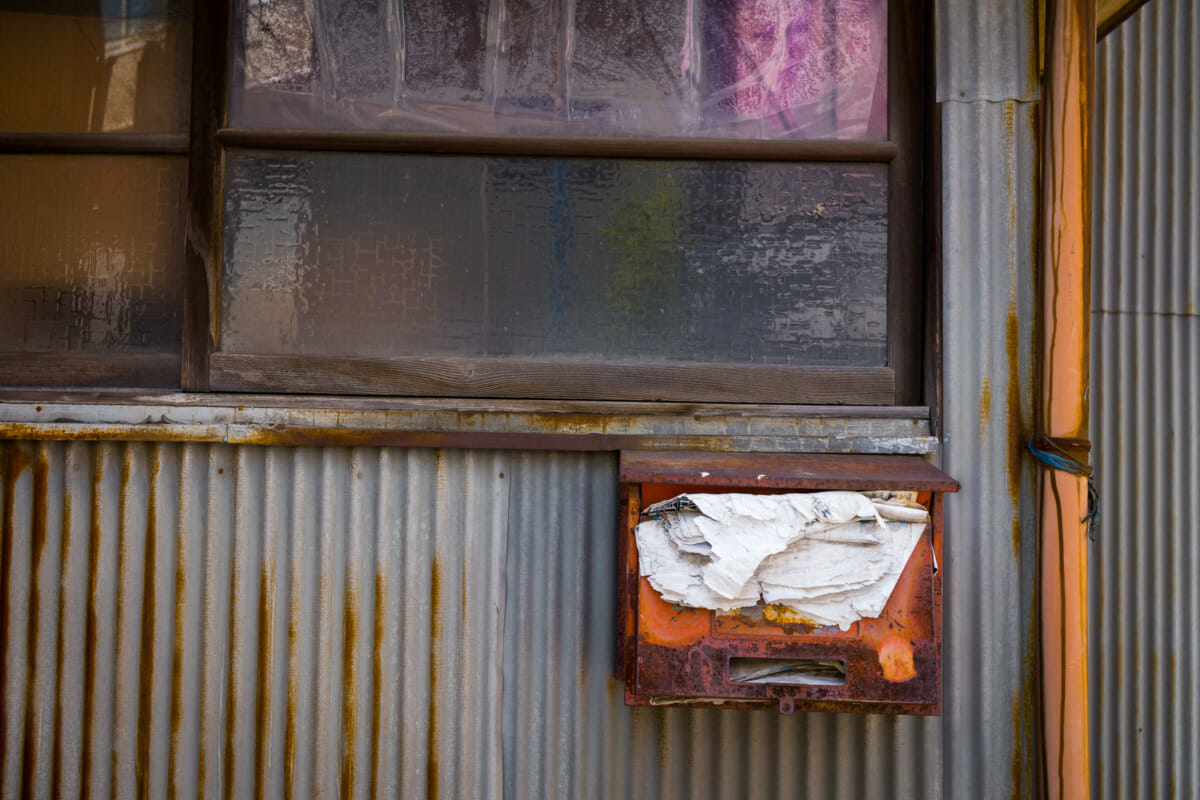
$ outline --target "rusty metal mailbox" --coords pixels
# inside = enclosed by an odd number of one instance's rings
[[[918,456],[759,454],[625,451],[620,455],[621,514],[618,562],[619,580],[618,672],[624,677],[627,705],[676,705],[734,708],[773,707],[786,714],[796,709],[932,715],[940,713],[941,679],[941,601],[942,493],[958,489],[956,482]],[[844,626],[821,625],[787,607],[759,601],[752,607],[722,610],[690,607],[666,601],[640,572],[635,530],[648,507],[690,493],[778,494],[824,492],[903,492],[928,513],[928,521],[912,549],[880,614]]]

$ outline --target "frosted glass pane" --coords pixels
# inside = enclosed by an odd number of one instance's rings
[[[728,137],[756,139],[886,139],[886,0],[419,0],[308,2],[301,0],[239,0],[235,25],[239,26],[231,82],[231,119],[238,126],[502,133]]]
[[[81,156],[0,156],[0,351],[178,353],[181,339],[184,255],[184,202],[186,195],[187,162],[185,157]]]
[[[192,38],[190,0],[104,0],[100,2],[13,0],[0,0],[0,132],[184,132],[188,130]]]
[[[220,350],[239,353],[387,356],[532,356],[772,364],[882,366],[886,358],[886,165],[866,165],[330,154],[242,154],[228,158]]]

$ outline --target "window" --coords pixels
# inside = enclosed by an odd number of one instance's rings
[[[190,7],[160,0],[151,3],[0,2],[0,384],[165,387],[178,386],[185,268],[185,223],[191,46]]]
[[[198,48],[191,142],[192,259],[182,267],[190,284],[182,342],[185,386],[223,391],[725,402],[907,404],[920,402],[922,313],[919,11],[881,0],[606,0],[602,2],[495,0],[311,3],[294,0],[237,0],[229,26],[198,10],[197,41],[208,34],[229,48]]]

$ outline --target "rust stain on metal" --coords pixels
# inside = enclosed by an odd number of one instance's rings
[[[1018,743],[1035,741],[1040,732],[1037,728],[1039,692],[1038,663],[1038,627],[1030,624],[1027,629],[1022,668],[1022,682],[1019,692],[1014,696],[1012,704],[1010,729],[1019,733]],[[1038,773],[1039,767],[1036,763],[1039,757],[1036,748],[1018,746],[1014,747],[1010,769],[1013,800],[1036,794],[1028,782],[1029,775]],[[1037,613],[1037,607],[1031,597],[1028,613],[1031,617]],[[1044,791],[1040,777],[1035,785]]]
[[[1006,318],[1006,350],[1008,358],[1008,371],[1005,402],[1005,409],[1009,435],[1006,442],[1006,460],[1008,484],[1011,506],[1014,511],[1020,507],[1021,474],[1026,456],[1023,443],[1027,437],[1022,410],[1020,382],[1020,339],[1019,320],[1015,305],[1010,304]],[[1013,513],[1012,540],[1014,557],[1019,557],[1022,532],[1019,514]]]
[[[679,449],[684,448],[716,452],[733,451],[745,446],[738,443],[743,435],[645,434],[557,431],[510,432],[492,431],[444,431],[306,428],[287,426],[269,426],[248,429],[230,437],[232,443],[277,446],[380,446],[443,449],[523,449],[577,451]]]
[[[236,613],[235,606],[239,595],[238,588],[239,572],[236,556],[232,562],[229,575],[229,588],[230,608],[227,627],[228,645],[225,682],[224,719],[217,722],[225,727],[223,758],[219,760],[215,766],[226,797],[233,797],[233,784],[235,756],[234,745],[234,731],[238,707],[245,699],[239,691],[240,681],[238,681],[235,668],[239,659],[239,643],[244,638],[238,635],[238,629],[243,622],[241,616]],[[223,469],[218,468],[218,474],[223,474]],[[236,485],[237,478],[236,473],[233,479]]]
[[[0,439],[115,441],[177,441],[285,446],[384,446],[426,448],[532,449],[540,450],[593,451],[629,449],[728,452],[747,450],[749,440],[764,440],[766,449],[808,449],[795,443],[814,439],[813,448],[822,448],[825,437],[817,427],[809,436],[788,436],[777,412],[762,412],[773,433],[750,434],[755,414],[722,408],[671,407],[670,412],[640,410],[636,418],[609,411],[585,413],[496,410],[460,412],[452,418],[422,410],[323,410],[310,415],[294,414],[295,422],[231,421],[218,415],[218,422],[79,422],[69,419],[0,423]],[[925,409],[913,408],[905,411],[912,416],[907,427],[897,422],[877,439],[894,440],[907,451],[931,452],[934,444],[920,418]],[[824,416],[818,411],[797,411],[786,419],[804,415],[814,419]],[[651,432],[666,420],[675,423],[669,432]],[[879,416],[896,421],[894,409],[880,408]],[[156,418],[166,418],[159,409],[153,409]],[[381,412],[387,424],[378,425]],[[218,409],[234,415],[233,409]]]
[[[55,669],[55,685],[57,692],[53,715],[53,723],[55,734],[51,781],[51,797],[61,797],[61,777],[64,770],[63,755],[63,716],[62,697],[63,685],[62,670],[64,662],[66,627],[65,605],[60,594],[60,600],[58,608],[57,649],[59,656],[56,660]],[[68,560],[70,552],[72,536],[72,492],[68,490],[63,493],[63,527],[60,554],[59,575],[65,577],[68,573]]]
[[[10,588],[12,584],[12,552],[15,535],[15,500],[18,477],[32,464],[31,456],[25,451],[26,445],[12,443],[7,446],[4,477],[5,491],[3,501],[3,517],[0,523],[2,540],[0,544],[0,576],[4,577],[0,590],[0,641],[7,644],[12,610],[10,606]],[[7,691],[7,658],[0,658],[0,693]],[[7,753],[7,725],[0,725],[0,753]]]
[[[145,797],[150,797],[149,772],[150,754],[150,712],[153,701],[153,675],[155,667],[154,636],[157,611],[156,594],[154,590],[156,576],[155,567],[158,544],[157,539],[158,529],[155,487],[160,476],[162,454],[159,448],[151,448],[150,489],[148,494],[145,548],[143,559],[144,580],[143,587],[143,609],[138,676],[138,715],[135,774],[140,793]]]
[[[461,562],[459,578],[459,602],[460,620],[464,626],[469,622],[468,593],[468,585],[467,564],[465,559]]]
[[[302,571],[300,564],[292,562],[291,566],[288,626],[288,671],[286,693],[286,719],[284,735],[284,780],[288,797],[295,782],[298,715],[297,700],[300,689],[299,684],[299,664],[301,656],[299,649],[300,628],[301,580]]]
[[[981,384],[980,389],[979,405],[978,414],[980,426],[980,442],[983,443],[991,420],[991,409],[992,401],[990,379],[984,378]]]
[[[430,574],[430,619],[429,682],[427,712],[426,773],[426,798],[438,798],[438,730],[437,701],[441,623],[441,604],[440,568],[438,558],[433,556]],[[438,465],[439,478],[443,478],[439,453]]]
[[[177,755],[183,748],[182,739],[183,735],[182,724],[183,687],[182,672],[184,660],[184,637],[187,629],[185,617],[186,594],[188,578],[186,544],[179,542],[176,548],[175,557],[176,561],[174,587],[174,629],[172,663],[172,683],[170,721],[171,743],[169,760],[168,797],[173,798],[177,796],[176,776],[174,768]]]
[[[37,757],[37,741],[35,736],[37,717],[36,697],[34,691],[36,683],[38,649],[41,643],[39,634],[40,602],[40,585],[39,578],[40,566],[46,545],[47,529],[48,478],[49,464],[44,447],[39,447],[35,457],[34,474],[31,543],[31,563],[26,652],[27,666],[25,709],[25,732],[22,759],[22,786],[32,787]],[[12,584],[5,583],[6,590]]]
[[[357,675],[358,656],[355,647],[359,632],[359,613],[360,593],[353,581],[347,581],[348,585],[344,591],[343,622],[343,705],[342,722],[343,744],[341,779],[341,791],[346,794],[353,794],[356,763],[357,722],[359,710],[357,700],[360,691]]]
[[[94,456],[89,536],[88,572],[87,621],[85,641],[85,670],[83,700],[84,704],[82,723],[86,731],[91,731],[95,688],[95,673],[98,630],[99,624],[97,602],[98,565],[99,555],[98,539],[101,533],[102,489],[105,472],[104,447],[96,448]],[[91,735],[83,735],[81,798],[91,797],[90,767],[93,756]]]
[[[434,452],[434,463],[435,483],[440,493],[445,491],[447,484],[447,467],[445,463],[445,450],[439,449]],[[437,576],[437,562],[435,557],[434,564],[433,575]],[[431,613],[437,609],[436,604],[431,608]]]
[[[130,568],[127,563],[132,555],[124,525],[124,513],[131,505],[129,498],[132,468],[131,445],[126,444],[122,453],[118,507],[118,520],[116,550],[117,554],[116,575],[116,626],[111,635],[116,652],[114,659],[114,701],[117,695],[116,687],[122,683],[120,676],[120,657],[122,649],[120,641],[120,631],[125,628],[133,607],[140,606],[141,598],[130,598],[129,576]],[[115,790],[119,766],[117,751],[114,746],[111,750],[111,761],[110,790]],[[115,703],[112,710],[115,728],[122,715]]]
[[[385,600],[388,589],[388,580],[382,569],[376,569],[374,592],[375,613],[373,639],[373,658],[372,671],[374,687],[371,728],[371,758],[369,796],[377,797],[379,751],[382,705],[383,669],[382,659],[384,634]]]
[[[2,422],[0,426],[0,439],[22,440],[101,441],[164,441],[217,442],[223,439],[221,426],[175,424],[69,423],[36,423]]]
[[[277,655],[274,651],[274,619],[273,615],[275,586],[276,581],[274,559],[269,556],[263,558],[262,567],[259,572],[258,623],[258,644],[259,666],[256,675],[256,688],[258,703],[255,719],[256,736],[255,759],[255,797],[264,797],[265,770],[269,760],[269,744],[267,732],[275,699],[271,691],[270,679],[274,672],[274,661]]]

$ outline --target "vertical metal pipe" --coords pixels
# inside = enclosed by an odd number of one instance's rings
[[[1095,0],[1049,0],[1046,9],[1046,62],[1043,119],[1042,232],[1042,318],[1043,322],[1041,428],[1048,437],[1086,441],[1089,435],[1087,410],[1091,219],[1090,125],[1094,69],[1096,18]],[[1086,798],[1089,784],[1087,682],[1087,478],[1047,469],[1042,474],[1040,544],[1043,701],[1047,798]]]

